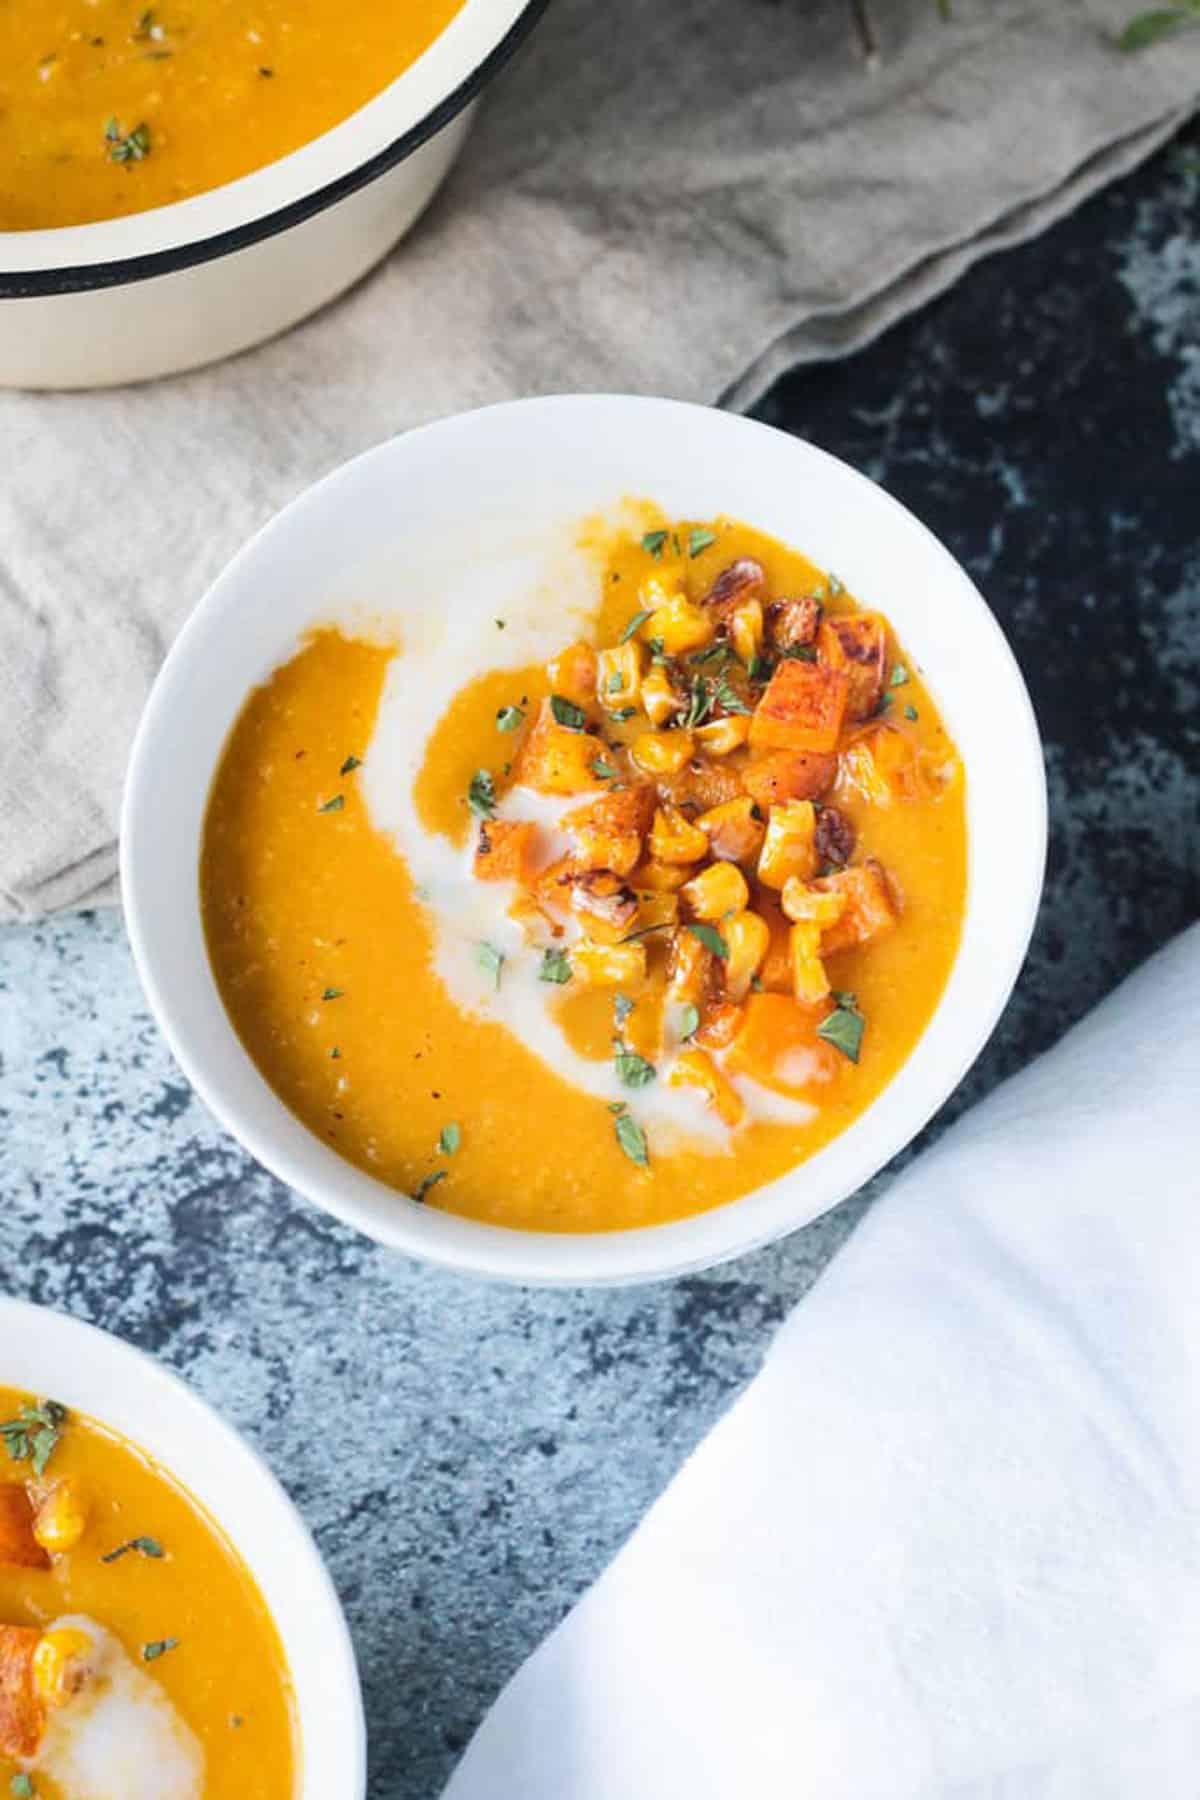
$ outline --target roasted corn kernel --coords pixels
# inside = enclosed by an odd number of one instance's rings
[[[745,744],[749,738],[750,718],[746,714],[730,714],[710,721],[695,730],[696,740],[710,756],[723,757]]]
[[[724,965],[724,979],[726,994],[734,1001],[741,1001],[748,993],[753,978],[761,967],[769,949],[770,933],[765,920],[753,911],[745,910],[722,922],[721,930],[728,952]]]
[[[93,1641],[87,1633],[75,1627],[61,1626],[45,1632],[34,1649],[32,1663],[33,1685],[40,1700],[48,1709],[63,1706],[82,1687],[88,1676],[94,1651]]]
[[[682,594],[677,594],[655,609],[643,628],[646,639],[660,641],[665,655],[681,656],[707,646],[715,636],[716,622],[711,613],[693,604]]]
[[[847,899],[844,893],[817,889],[796,877],[791,877],[784,885],[781,896],[782,909],[790,921],[814,923],[823,930],[838,922],[846,908]]]
[[[585,985],[636,990],[644,984],[646,976],[646,947],[642,941],[604,944],[585,938],[575,944],[570,951],[571,968]]]
[[[656,664],[642,679],[640,693],[641,704],[653,724],[662,725],[680,711],[679,698],[665,670]]]
[[[609,711],[616,711],[639,703],[645,662],[645,648],[635,639],[601,652],[597,660],[596,695],[602,705]]]
[[[790,877],[808,881],[815,874],[817,861],[815,844],[816,814],[811,801],[796,800],[770,806],[765,838],[758,865],[758,878],[765,885],[781,890]]]
[[[697,824],[692,824],[677,807],[667,806],[656,811],[649,836],[648,847],[651,856],[660,861],[675,864],[694,864],[709,853],[709,840],[704,830]]]
[[[682,897],[696,918],[705,921],[721,920],[729,913],[738,913],[746,907],[749,899],[749,891],[744,876],[735,864],[728,862],[717,862],[708,866],[686,883],[681,892]]]
[[[827,996],[831,988],[819,953],[821,928],[815,923],[803,922],[792,925],[789,942],[794,996],[802,1004],[814,1004]]]
[[[88,1520],[88,1508],[86,1498],[80,1484],[70,1477],[63,1477],[50,1489],[37,1507],[33,1522],[33,1534],[38,1544],[50,1554],[63,1554],[75,1549],[84,1536]]]
[[[690,731],[680,729],[667,732],[645,732],[635,740],[632,750],[633,757],[639,768],[649,774],[674,774],[679,772],[694,754],[694,741]]]
[[[762,646],[764,627],[763,607],[757,598],[751,598],[741,602],[734,610],[729,621],[730,637],[735,651],[740,660],[748,666],[754,659]]]
[[[749,796],[741,796],[712,808],[700,815],[696,823],[707,839],[711,854],[716,858],[741,863],[751,862],[759,850],[764,838],[764,826],[760,818],[755,816],[755,805]]]

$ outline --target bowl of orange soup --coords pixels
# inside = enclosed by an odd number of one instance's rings
[[[122,883],[130,935],[146,992],[182,1066],[214,1112],[259,1159],[301,1192],[385,1243],[454,1267],[527,1281],[631,1281],[708,1265],[793,1230],[851,1192],[909,1141],[958,1082],[992,1029],[1022,962],[1039,895],[1046,836],[1039,740],[1022,680],[992,615],[947,550],[880,488],[812,446],[730,414],[660,400],[596,396],[531,400],[451,419],[384,444],[307,492],[241,552],[183,628],[146,707],[129,768],[122,829]]]
[[[311,1539],[287,1497],[256,1454],[179,1381],[117,1339],[64,1315],[8,1299],[0,1301],[0,1783],[4,1793],[49,1800],[312,1800],[335,1793],[353,1800],[365,1791],[365,1740],[356,1668],[338,1600]]]
[[[291,325],[352,284],[401,237],[432,197],[465,139],[475,100],[541,10],[546,0],[371,0],[349,9],[329,0],[172,0],[150,8],[124,0],[7,0],[0,8],[0,385],[39,387],[99,386],[156,376],[227,356]]]

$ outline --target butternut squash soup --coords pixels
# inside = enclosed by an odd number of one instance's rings
[[[294,1800],[298,1788],[290,1683],[275,1629],[249,1573],[217,1529],[166,1471],[96,1421],[10,1389],[0,1389],[0,1431],[9,1467],[0,1470],[0,1781],[6,1794],[50,1800]]]
[[[596,574],[587,634],[563,644],[568,615],[552,596],[525,619],[487,617],[487,589],[424,621],[406,645],[320,628],[248,700],[223,753],[211,795],[201,854],[201,898],[211,960],[230,1018],[266,1080],[309,1128],[350,1161],[426,1204],[510,1227],[590,1232],[660,1223],[722,1204],[783,1174],[851,1124],[905,1061],[931,1016],[956,954],[965,902],[966,839],[963,770],[918,671],[879,612],[862,610],[837,580],[781,544],[729,519],[671,524],[640,505],[635,529],[580,540]]]
[[[0,231],[81,224],[152,208],[212,189],[288,154],[346,118],[401,74],[437,37],[460,8],[461,0],[366,0],[350,8],[330,0],[171,0],[147,9],[133,0],[3,0],[0,4]]]

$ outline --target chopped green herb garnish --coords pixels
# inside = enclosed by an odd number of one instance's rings
[[[689,557],[694,559],[705,549],[717,541],[716,534],[705,528],[692,528],[688,534],[688,549]]]
[[[640,1089],[655,1079],[656,1072],[653,1065],[638,1053],[628,1050],[621,1039],[614,1040],[615,1052],[614,1060],[617,1074],[623,1085],[633,1089]]]
[[[898,663],[893,666],[889,683],[890,688],[894,688],[905,685],[909,682],[910,678],[908,670],[903,664]]]
[[[615,1131],[617,1140],[624,1153],[633,1163],[643,1168],[648,1167],[649,1162],[647,1142],[643,1130],[628,1113],[623,1112],[615,1118]]]
[[[1191,3],[1155,9],[1137,15],[1123,29],[1116,40],[1118,47],[1127,52],[1142,50],[1190,25],[1200,23],[1200,8],[1191,0]]]
[[[752,715],[753,709],[747,705],[731,686],[726,678],[723,676],[718,679],[715,689],[715,700],[722,708],[726,714],[737,714],[747,716]]]
[[[362,766],[361,761],[356,755],[350,754],[346,758],[340,768],[339,774],[343,776],[352,772]]]
[[[566,950],[550,948],[544,951],[538,974],[540,980],[559,985],[569,982],[572,976],[572,971],[569,957]]]
[[[494,779],[490,771],[482,768],[475,772],[469,784],[467,798],[469,809],[475,816],[486,819],[493,816],[496,806]]]
[[[16,1418],[0,1424],[0,1436],[12,1461],[29,1461],[35,1474],[41,1477],[60,1439],[62,1427],[68,1416],[65,1407],[54,1401],[46,1400],[33,1405],[22,1406]]]
[[[335,1060],[340,1059],[341,1053],[338,1046],[333,1046],[329,1052],[329,1057]]]
[[[904,717],[911,722],[916,722],[919,717],[918,710],[910,703],[906,703],[904,710]]]
[[[893,697],[890,692],[885,692],[881,697],[877,706],[876,711],[877,716],[885,713],[891,706]]]
[[[774,663],[771,657],[760,652],[753,657],[748,665],[747,670],[749,679],[756,684],[769,680],[774,668]]]
[[[854,994],[841,993],[834,996],[838,1003],[817,1028],[817,1035],[835,1047],[853,1063],[857,1064],[865,1027],[864,1017],[858,1010]]]
[[[101,1556],[100,1561],[105,1564],[113,1563],[128,1553],[135,1551],[151,1559],[162,1559],[166,1553],[158,1539],[148,1536],[138,1536],[128,1540]]]
[[[343,996],[343,991],[334,987],[328,987],[321,993],[321,1000],[324,1002],[332,1001]]]
[[[661,559],[662,554],[668,535],[668,531],[664,529],[647,532],[643,536],[641,542],[641,548],[657,560]]]
[[[496,626],[500,631],[506,628],[506,620],[497,617],[494,622]]]
[[[156,1660],[169,1651],[179,1646],[179,1639],[169,1637],[144,1644],[142,1648],[142,1657],[144,1661],[149,1662]]]
[[[142,121],[131,132],[123,133],[116,117],[110,117],[106,122],[104,131],[108,160],[129,166],[144,159],[151,151],[151,137],[149,125]]]
[[[519,706],[509,705],[500,709],[496,715],[496,728],[503,733],[510,733],[519,729],[525,718],[525,713]]]
[[[614,670],[609,677],[606,686],[606,691],[610,694],[619,693],[624,687],[624,678],[621,670]]]
[[[453,1155],[457,1153],[461,1143],[461,1128],[458,1123],[452,1121],[443,1126],[439,1137],[438,1146],[439,1152],[446,1155]]]
[[[828,594],[831,598],[840,596],[844,591],[844,585],[836,575],[830,572],[827,577],[827,590]]]
[[[438,1182],[446,1178],[447,1170],[437,1170],[426,1176],[418,1183],[412,1197],[417,1204],[423,1203],[426,1195]]]
[[[345,803],[344,795],[338,794],[317,806],[318,813],[332,813],[341,811],[344,807]]]
[[[688,1003],[683,1008],[680,1015],[679,1025],[681,1036],[685,1039],[690,1039],[699,1027],[700,1023],[700,1011],[694,1004]]]
[[[17,1800],[32,1800],[36,1793],[32,1780],[29,1774],[25,1772],[18,1772],[12,1776],[9,1785],[10,1793]]]
[[[616,768],[602,758],[594,758],[590,766],[591,771],[598,779],[603,780],[615,779],[618,772]]]
[[[631,705],[620,708],[614,711],[609,715],[614,722],[624,722],[636,715],[637,708]]]
[[[659,636],[654,636],[647,641],[650,652],[653,660],[657,662],[666,660],[664,653],[665,649],[665,643],[663,638]]]
[[[705,923],[693,922],[688,925],[689,932],[715,955],[722,959],[727,959],[729,954],[727,943],[713,925]]]
[[[652,615],[651,609],[643,609],[635,613],[627,622],[620,635],[618,642],[623,644],[629,641],[641,627]]]
[[[614,1016],[618,1026],[623,1025],[634,1009],[635,1002],[625,994],[619,992],[614,995]]]
[[[622,1101],[607,1103],[607,1109],[613,1114],[618,1116],[622,1114],[626,1111],[626,1103]]]
[[[781,657],[788,660],[798,660],[806,662],[815,662],[817,655],[815,647],[810,644],[792,644],[784,647],[780,652]]]
[[[586,714],[581,707],[560,695],[554,694],[550,696],[550,705],[553,716],[559,725],[575,731],[582,731],[586,723]]]
[[[476,949],[476,957],[479,967],[492,978],[496,989],[500,988],[502,968],[505,960],[504,954],[487,942],[481,942]]]

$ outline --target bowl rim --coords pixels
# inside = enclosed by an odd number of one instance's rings
[[[222,1467],[241,1487],[252,1486],[270,1509],[272,1534],[278,1533],[290,1570],[289,1579],[303,1583],[307,1601],[318,1620],[323,1651],[322,1680],[327,1693],[332,1668],[339,1714],[350,1724],[349,1741],[336,1745],[340,1771],[344,1771],[346,1800],[363,1800],[367,1776],[367,1734],[360,1679],[348,1625],[330,1574],[302,1515],[260,1452],[182,1377],[127,1340],[71,1313],[13,1296],[0,1294],[0,1342],[6,1347],[0,1382],[39,1395],[53,1394],[69,1407],[87,1414],[160,1464],[228,1539],[261,1590],[260,1574],[246,1556],[228,1510],[195,1491],[170,1454],[161,1450],[162,1420],[183,1421],[183,1429],[207,1446],[218,1445]],[[32,1362],[49,1361],[48,1379],[13,1379],[8,1345],[33,1343]],[[298,1796],[316,1795],[305,1769],[308,1735],[314,1724],[297,1707]],[[102,1390],[101,1405],[76,1398],[72,1394]],[[297,1678],[286,1644],[282,1645],[294,1686]],[[132,1427],[125,1421],[132,1412],[138,1416]],[[271,1613],[282,1643],[284,1632]]]
[[[421,104],[416,117],[397,132],[387,115],[401,110],[413,76],[422,74],[431,50],[464,18],[472,24],[496,0],[465,0],[460,12],[413,64],[348,117],[286,155],[201,194],[115,219],[26,231],[0,231],[0,300],[41,298],[126,285],[172,274],[249,248],[310,219],[387,173],[451,123],[513,56],[551,0],[500,0],[508,20],[500,35],[484,31],[485,51],[475,51],[465,70],[436,102]],[[130,228],[119,235],[180,237],[162,246],[110,254],[103,240],[113,238],[113,227]],[[301,177],[300,191],[283,201],[266,198],[270,188],[290,185],[289,170]],[[316,160],[339,161],[344,150],[348,165],[327,178],[309,167]],[[247,216],[221,229],[207,219],[224,209]],[[378,139],[382,128],[383,142],[367,154],[352,147],[365,137]],[[7,255],[16,256],[32,252],[30,267],[5,267]]]
[[[531,397],[450,415],[384,441],[336,468],[297,496],[242,546],[185,620],[151,690],[135,735],[124,789],[120,829],[120,874],[127,932],[144,993],[179,1067],[218,1122],[267,1170],[297,1193],[387,1247],[455,1272],[531,1286],[633,1285],[691,1274],[747,1254],[798,1230],[859,1189],[915,1138],[958,1086],[992,1034],[1023,964],[1040,906],[1047,844],[1047,793],[1041,741],[1029,692],[1008,641],[982,595],[942,541],[886,489],[826,450],[755,420],[692,403],[637,395],[572,394]],[[1003,919],[1000,942],[989,945],[990,999],[957,1028],[941,1077],[884,1132],[859,1130],[904,1079],[936,1025],[962,958],[961,947],[932,1017],[910,1054],[867,1108],[813,1158],[732,1202],[664,1224],[603,1232],[562,1233],[511,1229],[420,1206],[320,1144],[271,1090],[243,1048],[246,1077],[291,1124],[303,1149],[293,1153],[285,1129],[260,1131],[248,1120],[243,1088],[221,1090],[177,1026],[168,992],[172,974],[151,948],[141,886],[154,841],[150,832],[144,859],[140,841],[143,817],[151,809],[157,733],[167,731],[187,688],[192,647],[218,618],[240,574],[276,535],[286,540],[296,515],[320,496],[327,501],[373,459],[441,433],[470,433],[475,423],[543,411],[550,417],[571,408],[652,410],[672,414],[682,433],[701,416],[726,431],[768,435],[862,491],[869,505],[890,510],[954,576],[991,641],[997,673],[1007,679],[1010,719],[1022,732],[1009,753],[1023,780],[1018,905]],[[775,1190],[835,1150],[842,1169],[835,1194],[805,1208],[778,1208],[754,1230],[730,1231],[724,1246],[685,1249],[675,1241]],[[324,1184],[304,1166],[314,1143],[337,1170]],[[977,907],[971,876],[963,930]]]

